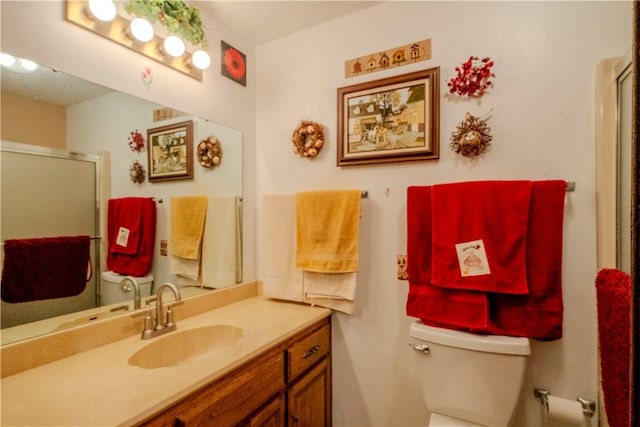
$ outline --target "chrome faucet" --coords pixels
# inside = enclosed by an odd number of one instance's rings
[[[151,309],[149,308],[146,312],[144,320],[144,328],[142,332],[142,339],[149,339],[166,333],[176,329],[176,324],[174,319],[172,307],[182,304],[181,295],[179,289],[173,284],[166,282],[158,287],[156,294],[156,317],[154,320],[151,315]],[[163,292],[168,289],[173,293],[175,301],[171,303],[167,303],[167,308],[166,313],[164,313],[163,306]],[[134,317],[138,317],[138,315],[134,315]]]
[[[132,290],[130,286],[127,285],[128,282],[133,287],[134,293],[134,310],[141,308],[141,302],[140,289],[138,284],[136,280],[133,276],[126,276],[121,280],[120,285],[120,290],[128,292]]]

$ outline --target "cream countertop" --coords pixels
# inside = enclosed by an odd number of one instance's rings
[[[260,352],[294,335],[303,329],[332,314],[328,309],[287,302],[279,302],[258,296],[218,308],[202,314],[177,321],[178,331],[207,325],[226,324],[242,329],[243,337],[227,351],[213,351],[187,360],[171,368],[144,369],[128,365],[128,358],[139,349],[163,337],[142,341],[138,335],[90,350],[2,379],[1,386],[1,426],[8,426],[110,426],[135,424],[244,363]]]

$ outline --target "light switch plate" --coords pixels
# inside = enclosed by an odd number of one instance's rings
[[[160,255],[163,256],[167,256],[168,254],[168,241],[166,240],[161,240],[160,243]]]

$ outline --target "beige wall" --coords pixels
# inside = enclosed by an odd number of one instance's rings
[[[256,121],[258,219],[262,194],[285,193],[317,189],[360,188],[370,195],[362,203],[360,262],[355,315],[334,314],[333,323],[334,426],[425,426],[427,412],[420,393],[408,329],[413,319],[406,316],[407,283],[396,280],[396,255],[406,253],[406,186],[489,179],[563,179],[576,182],[576,191],[566,194],[563,242],[564,338],[549,342],[533,341],[515,427],[560,426],[542,418],[542,407],[532,394],[535,387],[547,388],[554,396],[573,399],[577,396],[597,401],[598,389],[595,281],[596,271],[595,92],[596,68],[601,59],[623,55],[631,45],[631,2],[411,2],[386,2],[258,47],[256,53],[258,63]],[[336,88],[440,66],[440,160],[365,166],[336,167],[337,122]],[[348,79],[344,77],[344,61],[427,38],[432,39],[432,60]],[[446,81],[455,75],[455,67],[471,55],[489,56],[496,62],[494,86],[482,99],[459,99],[448,94]],[[492,111],[488,124],[494,136],[491,147],[484,157],[471,161],[449,150],[449,138],[467,112],[479,117]],[[288,148],[287,137],[301,118],[325,124],[326,145],[314,160],[298,159]],[[263,257],[258,253],[258,272],[263,271]],[[257,234],[260,248],[260,225]]]
[[[27,98],[3,91],[1,95],[1,119],[0,136],[1,140],[62,149],[66,148],[66,111],[65,107],[55,105]]]

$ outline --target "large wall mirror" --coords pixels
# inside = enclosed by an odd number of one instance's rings
[[[1,75],[2,102],[1,203],[1,222],[2,240],[89,234],[94,239],[91,250],[93,275],[82,294],[73,297],[15,303],[1,302],[2,345],[99,319],[124,314],[123,303],[110,306],[100,301],[101,272],[105,271],[107,200],[111,198],[138,197],[155,198],[157,209],[154,259],[151,271],[156,286],[165,281],[176,282],[177,278],[170,273],[169,256],[161,255],[161,241],[169,239],[171,197],[179,196],[233,197],[238,200],[236,264],[238,268],[235,282],[241,281],[242,132],[217,123],[163,106],[77,78],[65,73],[39,65],[32,73],[23,67],[11,69],[3,67]],[[146,138],[148,130],[185,122],[193,122],[193,179],[149,183],[147,151],[135,152],[128,145],[130,133],[137,131]],[[222,161],[214,167],[203,168],[196,158],[198,143],[212,136],[218,140],[222,148]],[[136,160],[145,170],[146,179],[140,183],[133,182],[130,170]],[[187,296],[208,290],[194,286],[185,292]]]

